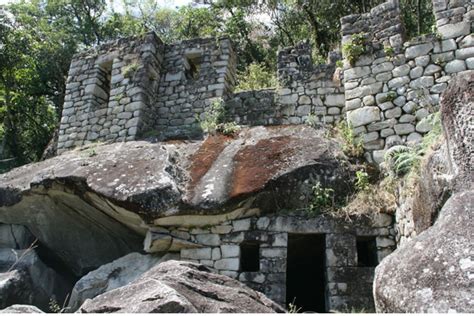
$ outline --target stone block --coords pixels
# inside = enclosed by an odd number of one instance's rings
[[[212,249],[210,248],[196,248],[194,249],[182,249],[180,253],[182,259],[205,260],[209,260],[212,259]]]
[[[240,262],[239,258],[226,258],[228,259],[223,259],[215,261],[214,266],[215,269],[222,270],[234,271],[238,271],[240,267]]]
[[[220,250],[221,248],[221,254],[222,258],[240,257],[240,246],[236,245],[221,245]]]
[[[234,232],[245,231],[249,230],[251,225],[251,219],[249,218],[246,219],[236,220],[232,222],[233,230]]]
[[[261,251],[261,256],[265,258],[286,258],[287,253],[287,249],[285,248],[262,248]]]
[[[468,47],[456,50],[456,51],[455,55],[457,59],[461,59],[463,60],[469,58],[474,57],[474,46],[470,47]]]
[[[410,82],[410,78],[408,76],[404,76],[402,77],[397,77],[393,79],[388,82],[388,87],[391,89],[396,89],[401,87]]]
[[[406,135],[410,133],[415,131],[415,127],[411,124],[407,123],[402,123],[404,124],[396,124],[394,127],[395,133],[398,135]]]
[[[422,44],[409,47],[405,50],[405,57],[408,59],[413,59],[420,56],[425,55],[427,55],[434,47],[432,43],[424,43],[426,44]]]
[[[361,108],[348,112],[347,117],[348,120],[352,127],[356,127],[368,124],[374,122],[381,120],[380,119],[380,109],[377,107],[374,106],[370,107],[365,107]]]
[[[215,234],[202,234],[200,235],[196,235],[196,241],[200,244],[208,246],[217,246],[221,243],[219,235]]]
[[[400,77],[407,76],[410,72],[410,67],[408,64],[404,64],[402,65],[397,67],[392,70],[392,73],[394,77]]]
[[[231,232],[233,227],[230,225],[219,225],[211,228],[211,232],[214,234],[226,234]]]
[[[460,36],[467,35],[470,33],[470,23],[466,21],[463,21],[463,22],[448,24],[438,27],[438,31],[441,35],[443,39],[445,39],[456,38]]]
[[[450,74],[453,73],[457,73],[466,70],[466,65],[465,61],[461,60],[455,60],[448,62],[445,67],[445,69],[446,73]]]
[[[371,72],[371,68],[367,66],[363,66],[361,67],[356,67],[350,68],[344,71],[344,77],[347,81],[364,77],[370,74]]]

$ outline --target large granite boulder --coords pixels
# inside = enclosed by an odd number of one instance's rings
[[[181,262],[172,260],[160,264],[151,269],[135,281],[127,285],[102,294],[91,300],[87,300],[80,308],[78,312],[87,313],[114,312],[131,313],[260,313],[284,312],[284,309],[260,293],[249,288],[238,281],[225,276],[212,273],[205,266],[187,262]]]
[[[17,313],[21,314],[30,313],[39,314],[44,312],[35,306],[27,305],[16,304],[11,306],[10,306],[2,310],[0,310],[0,313],[13,314]]]
[[[472,275],[474,267],[473,254],[474,232],[472,228],[474,203],[474,190],[459,193],[451,197],[441,210],[439,217],[434,225],[384,259],[376,269],[376,275],[374,281],[374,295],[377,312],[402,313],[440,313],[461,312],[470,313],[474,312],[474,288],[472,284]]]
[[[459,75],[452,80],[441,98],[441,118],[443,127],[445,144],[422,166],[422,175],[421,186],[415,194],[415,198],[419,203],[412,203],[412,212],[414,217],[424,213],[424,226],[435,220],[434,224],[412,239],[403,243],[401,247],[384,259],[376,269],[374,283],[374,295],[377,312],[445,313],[452,312],[474,312],[474,292],[472,282],[474,264],[472,260],[474,233],[472,229],[474,202],[473,170],[472,165],[474,157],[473,145],[474,141],[474,130],[472,126],[472,118],[474,114],[474,71],[468,71]],[[445,189],[453,194],[443,206],[447,194]],[[443,204],[439,214],[435,211]],[[425,196],[416,196],[423,191]]]
[[[174,259],[178,259],[179,255],[170,253],[163,256],[155,255],[144,255],[137,253],[131,253],[112,262],[104,265],[97,269],[88,273],[77,282],[72,290],[68,306],[68,311],[75,311],[87,298],[93,298],[100,294],[123,286],[135,280],[155,265],[164,261]]]
[[[307,206],[314,183],[320,181],[324,187],[332,187],[341,199],[350,193],[352,173],[339,143],[326,137],[323,131],[304,126],[246,127],[234,138],[221,135],[212,136],[203,141],[175,141],[156,143],[142,141],[89,146],[67,152],[48,160],[18,168],[0,176],[0,223],[25,225],[40,242],[51,250],[78,276],[132,252],[142,249],[143,236],[154,226],[181,226],[196,227],[215,224],[224,221],[287,209],[297,209]],[[147,248],[150,252],[168,251],[190,246],[182,242],[169,241],[170,237],[165,242],[153,244]]]
[[[35,241],[35,237],[29,232],[27,228],[21,225],[9,225],[0,223],[0,248],[25,249],[29,248]]]

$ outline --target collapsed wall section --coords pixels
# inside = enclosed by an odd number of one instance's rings
[[[144,130],[149,129],[152,124],[152,107],[160,77],[164,46],[160,39],[153,33],[149,33],[143,36],[122,39],[104,44],[95,49],[81,53],[75,55],[71,63],[66,86],[66,93],[58,139],[58,153],[79,146],[95,141],[115,141],[134,140]]]
[[[163,76],[160,83],[156,106],[154,127],[160,138],[180,137],[179,138],[202,134],[199,125],[199,119],[203,119],[204,112],[216,98],[228,99],[232,92],[235,82],[236,57],[229,39],[225,38],[216,39],[208,38],[182,41],[167,45],[165,51],[165,60],[163,66]]]
[[[308,122],[325,125],[337,122],[343,117],[345,100],[344,91],[336,64],[337,60],[341,59],[340,54],[333,52],[329,55],[327,64],[313,65],[311,45],[307,41],[299,43],[293,47],[284,48],[278,52],[278,87],[270,89],[237,92],[232,99],[227,102],[227,110],[229,118],[239,124],[252,126],[259,125],[302,124]]]
[[[423,135],[431,130],[432,126],[427,117],[437,111],[440,95],[445,89],[452,76],[467,69],[474,69],[474,14],[472,1],[464,0],[434,0],[433,4],[438,34],[417,37],[404,44],[399,3],[395,0],[391,0],[372,9],[370,13],[348,16],[341,19],[343,38],[343,45],[350,45],[355,35],[364,38],[365,52],[352,64],[345,60],[344,79],[347,119],[363,143],[368,161],[382,162],[386,150],[396,145],[420,142]]]

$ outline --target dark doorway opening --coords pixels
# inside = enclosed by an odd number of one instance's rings
[[[240,266],[242,272],[255,272],[259,271],[260,267],[259,246],[258,242],[252,241],[245,241],[240,244],[240,249],[241,253],[240,258]]]
[[[288,239],[287,266],[287,283],[286,300],[288,306],[291,302],[300,312],[326,312],[325,295],[325,235],[319,234],[289,234]]]
[[[376,241],[376,237],[368,236],[358,236],[356,242],[357,251],[358,267],[373,267],[377,266],[378,262],[377,251]]]

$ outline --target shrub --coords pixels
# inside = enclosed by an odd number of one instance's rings
[[[393,47],[389,45],[384,45],[384,52],[386,56],[391,58],[392,57],[395,55],[395,51]]]
[[[134,76],[139,67],[139,66],[138,62],[135,61],[125,66],[122,71],[124,78],[130,78]]]
[[[369,177],[368,173],[362,170],[360,170],[356,172],[356,181],[355,186],[358,191],[364,191],[368,189],[369,185]]]
[[[320,182],[317,182],[312,188],[312,195],[307,212],[312,215],[318,214],[325,210],[334,206],[334,190],[331,188],[326,188],[322,186]]]
[[[277,87],[277,80],[275,75],[273,71],[269,70],[265,65],[256,63],[251,63],[246,70],[242,72],[238,72],[237,77],[237,85],[235,91],[254,90],[260,90],[258,89]]]
[[[226,122],[224,103],[220,97],[219,99],[214,100],[204,114],[204,119],[201,120],[197,118],[200,124],[201,129],[206,133],[211,134],[219,133],[230,136],[234,134],[240,130],[240,126],[233,122]]]
[[[342,138],[344,143],[342,148],[345,154],[354,157],[362,157],[364,153],[364,149],[362,143],[362,141],[357,139],[354,134],[353,130],[349,123],[343,120],[336,125],[336,131]]]
[[[366,53],[367,53],[366,46],[367,46],[366,39],[363,33],[357,33],[359,34],[354,34],[351,36],[351,40],[343,45],[342,50],[342,51],[344,55],[352,66],[355,64],[355,63],[359,58],[361,56]]]
[[[433,128],[425,135],[421,143],[413,147],[403,146],[395,146],[387,151],[384,157],[384,164],[386,169],[392,174],[396,176],[401,176],[413,172],[417,172],[419,168],[421,160],[432,147],[439,139],[442,133],[440,114],[438,112],[430,115],[423,119]]]

